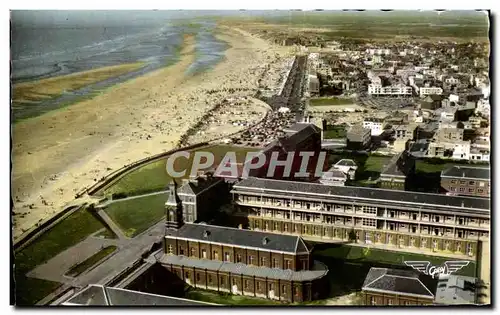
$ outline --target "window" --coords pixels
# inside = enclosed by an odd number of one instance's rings
[[[201,278],[199,273],[196,273],[196,280],[198,283],[201,279]]]
[[[282,285],[282,289],[281,292],[283,296],[286,296],[286,286],[284,285]]]
[[[476,182],[472,180],[473,181],[469,181],[469,185],[471,186],[475,186],[476,184]]]
[[[261,257],[261,266],[265,266],[266,264],[266,258],[265,257]]]
[[[371,234],[370,232],[366,232],[365,235],[365,243],[371,243]]]
[[[377,304],[375,298],[374,297],[370,297],[370,305],[376,305]]]
[[[478,188],[477,191],[479,194],[483,194],[484,192],[484,190],[480,188]]]
[[[259,222],[257,221],[255,221],[255,229],[259,229],[260,227]]]
[[[220,279],[220,285],[223,286],[224,286],[224,279],[222,276]]]
[[[268,222],[265,222],[264,225],[265,225],[264,229],[267,230],[269,229],[269,225]]]
[[[230,254],[227,252],[225,252],[225,261],[228,262],[230,261]]]
[[[196,250],[193,246],[191,249],[191,256],[194,257],[196,256]]]
[[[239,263],[241,263],[242,262],[242,258],[241,254],[237,254],[236,258],[236,262]]]
[[[362,221],[362,225],[364,226],[371,227],[375,227],[376,225],[376,219],[369,219],[363,218]]]
[[[393,300],[392,299],[388,299],[387,301],[387,305],[393,305]]]
[[[245,280],[244,283],[244,288],[247,289],[249,288],[249,280]]]
[[[218,252],[214,250],[213,253],[213,259],[218,260]]]
[[[251,254],[251,256],[249,256],[249,264],[252,265],[254,264],[254,258]]]
[[[273,258],[272,263],[272,267],[274,268],[278,268],[278,266],[277,259]]]
[[[485,182],[479,182],[479,187],[484,187],[485,186]]]
[[[284,232],[288,232],[288,224],[284,224]],[[289,219],[289,218],[290,217],[286,218]]]
[[[279,230],[278,225],[278,224],[276,221],[274,224],[274,230],[278,231]]]
[[[433,240],[433,248],[436,249],[438,248],[438,244],[437,240]]]
[[[291,260],[285,260],[286,269],[291,269]]]
[[[172,245],[168,245],[167,253],[169,254],[173,254],[173,246]]]
[[[257,281],[256,284],[256,289],[259,290],[260,290],[260,282]]]
[[[184,255],[184,250],[182,246],[180,247],[179,248],[179,253],[180,255]]]
[[[274,290],[274,283],[270,282],[272,283],[269,283],[269,289],[270,291]]]
[[[417,220],[417,215],[418,214],[414,213],[412,215],[413,220]]]
[[[307,268],[307,260],[302,260],[302,270],[306,270]]]
[[[185,278],[189,278],[190,275],[189,272],[185,272]]]
[[[457,182],[457,180],[451,180],[451,184],[456,184]]]
[[[456,191],[456,187],[450,186],[450,191],[455,192]]]
[[[466,185],[466,181],[465,180],[461,180],[460,183],[460,185]]]
[[[375,214],[377,213],[377,209],[376,207],[364,206],[363,209],[363,213],[368,214]]]
[[[202,258],[206,259],[207,258],[207,254],[205,249],[202,249],[201,253],[202,251]]]
[[[464,187],[460,187],[459,190],[460,192],[464,192],[465,190],[465,188]]]
[[[468,243],[467,246],[467,254],[470,256],[474,255],[473,254],[473,248],[472,244]]]

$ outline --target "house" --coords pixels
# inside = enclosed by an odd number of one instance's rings
[[[470,159],[470,155],[471,145],[470,141],[460,141],[456,140],[458,141],[453,142],[454,147],[453,150],[452,158],[454,159],[461,160],[468,160]]]
[[[381,134],[383,132],[384,120],[380,118],[365,118],[363,122],[363,128],[369,128],[371,131],[371,135],[373,136],[377,136]]]
[[[457,195],[467,195],[483,197],[490,197],[490,169],[477,167],[463,166],[456,165],[446,169],[441,172],[441,187],[449,193]]]
[[[326,279],[328,268],[322,263],[313,259],[310,250],[301,237],[297,236],[237,228],[232,228],[203,224],[191,224],[187,223],[178,228],[166,230],[163,246],[164,254],[158,258],[158,262],[171,273],[192,287],[240,295],[258,297],[287,302],[301,302],[314,300],[320,298],[327,288]],[[266,230],[280,230],[283,225],[275,221],[274,224],[259,227]]]
[[[437,132],[435,134],[433,138],[434,139],[438,142],[458,141],[462,141],[463,139],[464,129],[458,128],[448,128],[444,127],[446,128],[439,128]]]
[[[223,178],[215,177],[210,173],[199,176],[193,179],[186,180],[182,186],[178,188],[174,180],[171,181],[169,188],[169,194],[168,199],[165,205],[172,209],[180,209],[185,222],[194,222],[206,220],[213,215],[212,211],[219,205],[223,204],[229,197],[229,189]],[[176,213],[171,216],[177,216],[181,213]]]
[[[443,93],[443,89],[439,87],[420,87],[419,90],[419,95],[422,97],[428,95],[439,95]]]
[[[371,267],[366,277],[362,287],[362,292],[364,304],[372,306],[381,305],[428,305],[433,304],[435,297],[434,293],[437,282],[429,276],[423,274],[416,271]]]
[[[471,124],[474,129],[479,128],[481,127],[481,123],[483,119],[480,117],[474,116],[470,116],[468,120]]]
[[[360,125],[353,125],[347,133],[347,148],[351,150],[359,150],[366,149],[370,145],[371,137],[371,129],[364,127]]]
[[[346,181],[347,181],[347,176],[341,171],[333,167],[328,170],[328,171],[324,172],[322,176],[319,181],[321,184],[325,185],[344,186]]]
[[[435,297],[435,304],[440,305],[458,305],[477,304],[477,279],[473,277],[469,277],[451,274],[445,277],[441,276],[438,282]]]
[[[308,75],[308,79],[309,85],[308,83],[309,91],[310,95],[315,95],[319,94],[320,90],[320,85],[318,77],[315,75]]]
[[[472,149],[471,148],[469,158],[470,156],[470,161],[485,161],[489,162],[490,160],[490,150],[482,150],[476,149]]]
[[[432,110],[432,111],[437,109],[440,108],[441,104],[441,97],[438,95],[427,95],[424,99],[420,101],[420,108],[423,109],[428,110]]]
[[[403,84],[399,84],[387,86],[384,86],[380,84],[372,84],[374,83],[368,85],[368,94],[372,95],[387,96],[411,96],[412,94],[412,88]]]
[[[349,179],[354,180],[355,175],[354,177],[356,171],[358,167],[355,162],[354,160],[348,159],[341,159],[332,167],[341,171],[349,177]]]
[[[381,188],[392,189],[405,190],[406,186],[406,181],[407,177],[412,175],[415,171],[415,160],[408,151],[405,150],[399,154],[394,156],[384,168],[380,174],[380,182]]]
[[[392,129],[394,131],[396,140],[400,140],[404,141],[411,140],[414,138],[414,133],[417,126],[414,124],[410,124],[409,122],[401,121],[400,121],[395,123],[391,123]]]

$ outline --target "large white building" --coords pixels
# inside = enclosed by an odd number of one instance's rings
[[[433,95],[441,95],[443,91],[443,89],[439,87],[420,87],[419,90],[419,94],[420,96]]]
[[[453,155],[453,159],[468,160],[470,159],[470,155],[471,145],[470,141],[455,141],[454,144]]]
[[[373,95],[392,95],[411,96],[412,94],[412,88],[408,86],[406,86],[402,84],[383,87],[382,85],[378,84],[370,84],[368,87],[368,94]]]
[[[376,136],[380,135],[383,131],[383,126],[384,124],[383,119],[375,118],[368,118],[363,121],[363,128],[368,128],[371,130],[371,134],[372,136]]]

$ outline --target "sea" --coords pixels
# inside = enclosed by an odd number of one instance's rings
[[[48,78],[108,66],[139,61],[145,62],[145,66],[136,71],[96,83],[76,91],[68,92],[57,98],[48,100],[35,104],[13,104],[11,117],[14,121],[39,115],[51,110],[70,104],[86,95],[176,62],[178,58],[183,36],[186,32],[195,33],[195,60],[186,73],[192,75],[211,68],[223,59],[224,53],[228,47],[227,43],[219,41],[214,35],[215,22],[197,19],[196,23],[189,23],[189,19],[166,14],[138,14],[133,12],[117,14],[99,15],[99,11],[87,11],[87,15],[81,13],[71,14],[63,14],[59,11],[13,11],[11,18],[11,84]]]

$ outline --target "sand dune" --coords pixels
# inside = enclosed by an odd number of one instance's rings
[[[282,48],[272,47],[264,41],[241,31],[236,32],[226,27],[219,29],[218,38],[229,43],[231,48],[226,51],[224,60],[211,70],[194,76],[186,76],[185,72],[195,59],[193,37],[188,37],[179,62],[169,67],[155,71],[116,86],[95,98],[15,124],[12,128],[13,147],[12,156],[13,169],[12,180],[12,192],[14,203],[14,238],[20,237],[21,233],[45,218],[57,212],[74,199],[75,193],[83,188],[92,184],[108,173],[138,159],[169,150],[175,145],[183,133],[218,102],[231,95],[224,89],[233,88],[257,89],[258,78],[265,74],[265,64],[276,60],[287,54]],[[208,93],[214,90],[223,90],[219,93]]]

